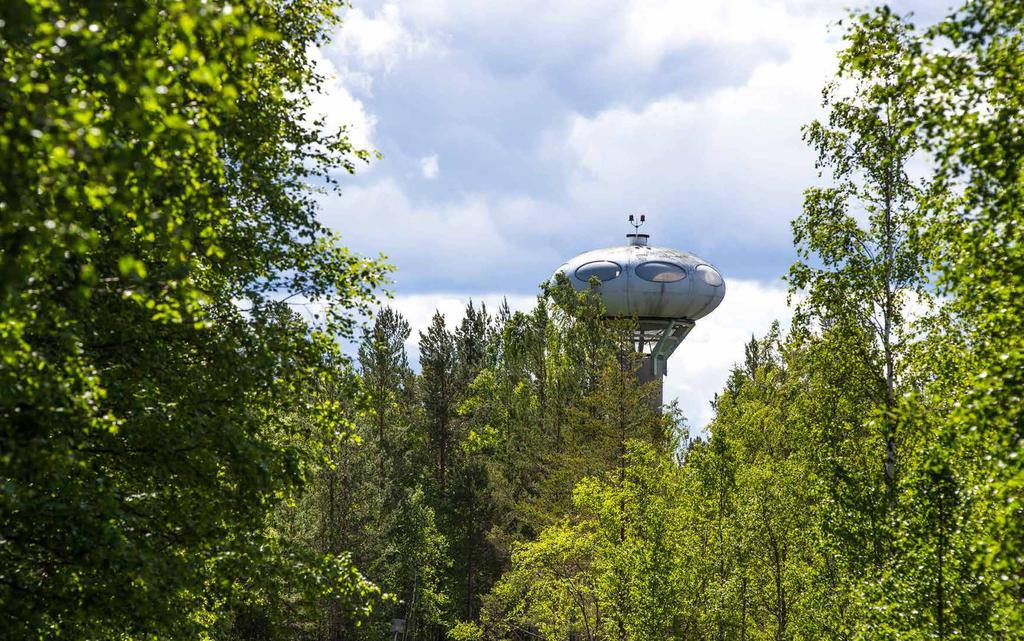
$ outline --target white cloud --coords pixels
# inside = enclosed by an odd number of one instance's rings
[[[578,39],[599,25],[610,25],[617,15],[614,7],[621,6],[610,0],[563,0],[557,3],[552,3],[545,0],[522,0],[518,2],[508,2],[500,0],[419,0],[404,6],[411,20],[437,32],[460,34],[471,33],[480,34],[518,32],[524,40],[537,41],[537,34],[549,34],[553,37]]]
[[[600,53],[593,61],[599,69],[630,67],[634,73],[653,69],[669,55],[697,45],[733,45],[772,44],[788,50],[801,41],[819,38],[827,21],[840,17],[847,3],[843,0],[637,0],[565,0],[555,3],[539,0],[504,1],[500,0],[420,0],[402,5],[404,21],[432,34],[434,41],[448,41],[456,48],[467,40],[485,48],[489,43],[525,58],[542,58],[547,61],[571,57],[573,50],[586,45],[596,45]],[[578,59],[577,66],[586,66],[589,61]]]
[[[454,329],[463,318],[465,309],[471,301],[477,306],[484,305],[490,313],[494,313],[506,299],[512,311],[526,311],[532,308],[536,302],[536,296],[515,295],[511,296],[501,293],[488,293],[472,295],[448,292],[449,293],[398,295],[383,302],[383,306],[390,307],[400,312],[409,322],[412,329],[412,336],[414,340],[420,331],[425,331],[429,325],[435,312],[441,312],[445,317],[448,329]]]
[[[433,154],[428,156],[421,158],[420,163],[421,175],[428,180],[434,180],[439,174],[439,163],[437,154]]]
[[[573,115],[565,136],[549,136],[548,143],[566,151],[571,171],[567,186],[571,197],[578,203],[601,203],[622,211],[635,209],[676,214],[691,233],[717,244],[750,243],[788,243],[788,222],[799,210],[802,190],[813,180],[813,157],[800,138],[800,126],[817,116],[819,91],[833,67],[834,47],[821,40],[800,45],[785,62],[766,61],[758,65],[743,86],[723,88],[693,100],[669,95],[637,109],[615,106],[591,116]]]
[[[469,195],[441,202],[413,201],[393,178],[387,178],[367,185],[347,187],[341,198],[330,196],[322,202],[321,220],[328,226],[342,232],[348,244],[363,253],[382,252],[400,268],[395,277],[399,293],[449,287],[463,287],[470,291],[493,291],[499,287],[522,292],[524,279],[532,286],[547,278],[564,259],[551,247],[531,242],[532,236],[522,234],[534,230],[544,232],[538,225],[522,230],[525,220],[542,219],[548,210],[543,204],[524,198],[495,199],[480,195]]]
[[[321,48],[311,48],[308,53],[317,74],[324,78],[321,92],[309,94],[311,104],[307,119],[323,118],[325,129],[333,132],[345,126],[350,141],[358,149],[375,149],[374,134],[379,119],[367,109],[364,101],[372,97],[374,75],[388,72],[399,62],[429,49],[429,42],[412,34],[405,26],[398,8],[395,4],[386,4],[371,16],[360,9],[352,9],[345,14],[343,25],[327,45]]]
[[[315,66],[316,73],[324,78],[321,92],[309,94],[310,106],[307,116],[310,122],[318,118],[323,119],[324,127],[330,132],[334,132],[346,126],[349,139],[356,148],[373,149],[373,136],[377,119],[368,113],[362,101],[353,96],[345,84],[344,75],[335,64],[324,55],[322,51],[310,48],[308,54]]]
[[[385,252],[399,265],[399,288],[494,290],[493,277],[504,275],[511,291],[525,291],[570,255],[620,236],[613,222],[627,212],[644,211],[652,216],[662,242],[697,251],[729,270],[731,261],[751,269],[751,253],[782,255],[790,248],[789,220],[799,211],[803,189],[814,181],[813,157],[800,138],[800,126],[817,115],[821,87],[834,66],[835,39],[827,34],[827,18],[836,8],[772,0],[691,1],[635,0],[598,6],[579,0],[544,5],[538,0],[519,3],[427,0],[400,5],[393,2],[349,10],[334,42],[324,49],[339,80],[332,86],[335,120],[353,123],[353,140],[371,147],[377,123],[371,86],[383,77],[381,100],[402,100],[382,108],[385,161],[373,164],[374,180],[349,186],[341,198],[324,201],[324,222],[340,230],[363,253]],[[567,69],[583,72],[608,64],[625,65],[636,75],[651,75],[650,99],[574,111],[572,100],[546,102],[544,114],[532,114],[530,101],[497,119],[473,118],[512,103],[524,77],[557,93]],[[758,56],[767,42],[774,56],[754,63],[733,85],[695,91],[657,81],[656,63],[679,51],[684,66],[694,45],[745,47]],[[515,148],[492,128],[526,125],[521,140],[538,141]],[[440,156],[446,159],[444,183],[437,182]],[[426,94],[440,85],[449,89],[442,97]],[[447,111],[475,117],[448,120]],[[420,109],[419,96],[435,107]],[[607,97],[595,96],[596,105],[607,104]],[[506,183],[480,185],[493,177]],[[564,65],[553,72],[550,59]],[[452,68],[455,57],[467,64]]]
[[[815,36],[821,25],[819,19],[812,22],[782,2],[770,0],[733,0],[726,2],[663,0],[635,0],[625,3],[621,32],[613,50],[616,57],[648,64],[658,63],[668,52],[677,51],[696,44],[756,44],[760,42],[775,42],[787,46],[808,36]]]
[[[331,56],[344,61],[347,65],[386,74],[404,60],[421,54],[431,49],[434,45],[426,36],[414,33],[409,29],[397,4],[389,2],[370,14],[360,8],[349,9],[343,16],[343,24],[327,48]]]
[[[799,128],[815,115],[821,86],[835,63],[824,17],[808,15],[809,8],[771,0],[733,0],[729,2],[680,2],[673,0],[631,0],[596,8],[592,2],[570,0],[552,5],[531,0],[521,3],[426,0],[400,6],[390,1],[372,9],[351,9],[328,52],[341,79],[332,89],[336,121],[353,123],[353,140],[369,148],[377,122],[353,93],[372,103],[372,82],[414,58],[444,50],[474,63],[459,69],[468,74],[449,98],[452,103],[501,100],[494,87],[517,86],[505,68],[529,69],[528,78],[548,73],[547,59],[570,60],[578,68],[625,65],[633,74],[659,73],[649,66],[695,44],[750,46],[767,41],[783,50],[782,61],[766,60],[756,65],[745,83],[689,98],[680,97],[680,87],[664,86],[660,97],[634,107],[615,106],[589,113],[558,110],[536,123],[542,144],[521,154],[546,170],[563,191],[542,201],[528,191],[491,193],[464,181],[466,149],[402,149],[405,140],[422,140],[422,132],[387,131],[400,148],[383,150],[389,160],[373,165],[376,173],[390,162],[405,162],[408,169],[390,174],[409,176],[414,170],[429,181],[438,175],[437,154],[446,156],[446,175],[464,190],[417,212],[424,224],[405,216],[419,188],[396,179],[367,189],[388,196],[397,206],[373,211],[388,231],[384,250],[408,267],[424,251],[402,256],[392,248],[438,244],[442,249],[466,231],[440,225],[463,220],[459,214],[474,210],[469,228],[476,244],[518,246],[506,235],[527,236],[532,225],[564,239],[596,212],[647,211],[700,238],[700,246],[789,246],[788,220],[798,211],[802,191],[813,177],[813,159],[800,139]],[[517,158],[487,131],[474,131],[469,123],[457,124],[459,141],[492,148],[495,158]],[[416,73],[453,74],[444,54]],[[510,208],[526,225],[514,229],[499,217]],[[453,128],[452,123],[411,120],[417,128]],[[599,47],[594,59],[572,57],[586,45]],[[495,175],[513,175],[518,167],[495,164]],[[508,251],[490,252],[491,262],[509,258]],[[396,242],[395,236],[409,234],[412,239]],[[411,103],[401,113],[416,113]]]

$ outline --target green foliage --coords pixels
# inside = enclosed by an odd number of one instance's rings
[[[516,546],[511,568],[495,589],[490,612],[495,619],[484,621],[499,637],[526,626],[535,626],[543,638],[563,638],[572,634],[588,640],[670,638],[682,583],[678,582],[686,555],[678,546],[682,539],[673,535],[681,523],[673,508],[680,504],[673,495],[679,491],[678,472],[670,458],[637,440],[628,442],[621,470],[583,480],[574,493],[574,514],[571,519],[545,530],[536,541]]]
[[[890,503],[897,492],[899,431],[893,413],[903,380],[900,374],[906,343],[914,334],[905,317],[908,303],[928,304],[925,270],[925,255],[921,241],[923,188],[911,182],[907,168],[920,146],[912,128],[919,88],[904,78],[905,59],[916,43],[911,29],[885,8],[856,17],[845,35],[848,46],[840,53],[838,79],[825,88],[823,104],[829,111],[828,124],[816,121],[804,128],[805,139],[818,153],[817,168],[830,171],[834,186],[806,190],[803,213],[793,222],[794,242],[801,260],[790,269],[789,281],[794,291],[807,290],[795,317],[798,326],[816,323],[827,329],[837,328],[841,334],[867,333],[873,340],[864,344],[860,360],[877,363],[878,400],[886,430],[886,482]]]
[[[849,415],[867,431],[849,432],[854,450],[881,459],[880,438],[885,440],[886,501],[881,500],[877,477],[850,474],[857,464],[823,467],[835,509],[824,522],[827,542],[849,587],[847,606],[858,613],[847,632],[857,638],[1005,638],[1019,633],[1019,572],[1020,552],[1000,557],[1002,551],[1015,549],[1015,524],[1020,522],[1020,475],[1019,376],[1001,367],[1020,353],[1019,256],[1013,220],[1019,220],[1020,172],[1006,172],[1007,162],[1021,147],[1021,130],[1009,124],[1018,116],[1023,86],[1006,73],[1020,63],[1021,11],[1000,2],[970,1],[960,11],[921,35],[886,9],[854,16],[847,34],[849,48],[840,56],[840,74],[853,82],[853,100],[838,101],[827,91],[831,130],[815,123],[807,135],[839,182],[842,193],[810,190],[804,216],[795,223],[796,238],[826,269],[814,270],[801,263],[791,273],[794,284],[810,291],[803,308],[823,329],[810,343],[843,346],[860,323],[872,339],[862,343],[862,364],[883,377],[885,392],[861,395],[867,414]],[[902,291],[928,296],[938,288],[941,307],[928,309],[915,323],[907,321]],[[912,186],[904,174],[909,160],[934,160],[927,184]],[[865,205],[869,229],[864,232],[844,210],[852,199]],[[830,362],[850,363],[856,356],[848,351],[829,351]],[[977,414],[980,399],[996,404]],[[841,395],[856,399],[853,387]]]
[[[744,363],[733,371],[727,390],[717,400],[710,441],[690,450],[685,468],[692,498],[693,539],[698,542],[697,576],[708,577],[706,584],[693,592],[694,608],[690,615],[693,627],[707,635],[728,638],[814,639],[828,636],[830,626],[840,623],[830,618],[825,601],[838,587],[830,581],[827,559],[822,557],[821,526],[824,488],[815,469],[820,449],[810,423],[801,419],[802,402],[807,399],[808,376],[799,369],[806,349],[792,337],[784,343],[776,326],[764,340],[749,342]]]
[[[321,84],[306,54],[335,23],[335,2],[84,2],[70,1],[13,1],[0,7],[0,163],[0,431],[0,618],[9,638],[193,638],[225,620],[222,614],[277,595],[289,602],[316,594],[363,605],[367,586],[342,555],[318,556],[293,548],[267,525],[277,504],[296,493],[321,458],[315,446],[300,443],[319,431],[346,431],[343,401],[323,395],[321,382],[339,373],[335,337],[352,329],[351,310],[367,307],[382,276],[381,265],[353,256],[318,222],[309,181],[352,169],[368,153],[353,149],[342,132],[328,132],[306,122],[307,94]],[[285,300],[324,302],[320,323],[312,325],[293,313]]]
[[[833,616],[836,634],[849,635],[870,627],[867,611],[894,596],[888,589],[876,590],[880,577],[892,572],[905,470],[914,455],[906,425],[901,426],[896,402],[912,384],[905,372],[915,329],[905,313],[910,303],[926,306],[929,300],[923,233],[925,187],[910,180],[908,168],[921,146],[912,129],[921,87],[906,78],[905,61],[918,42],[912,29],[887,8],[852,17],[844,35],[847,46],[840,54],[838,78],[823,91],[823,105],[829,110],[827,123],[815,121],[804,129],[805,139],[818,153],[817,167],[830,173],[832,186],[806,190],[803,213],[793,222],[794,240],[801,260],[790,269],[791,291],[805,293],[794,318],[801,349],[790,351],[790,369],[813,386],[815,393],[801,400],[794,418],[807,429],[807,447],[818,455],[807,467],[826,487],[824,508],[818,517],[831,592],[825,605]]]
[[[449,637],[454,641],[479,641],[483,636],[483,632],[479,625],[471,622],[458,622],[449,632]]]
[[[966,339],[970,354],[962,371],[964,393],[939,429],[940,456],[966,454],[967,469],[955,469],[971,519],[982,529],[970,543],[977,576],[996,591],[995,627],[1020,632],[1024,627],[1024,612],[1020,599],[1024,586],[1024,464],[1019,453],[1024,449],[1024,414],[1021,410],[1021,391],[1024,387],[1024,315],[1020,302],[1024,293],[1024,251],[1021,220],[1024,201],[1024,125],[1020,116],[1024,102],[1024,86],[1019,71],[1024,61],[1024,9],[1018,3],[972,0],[955,14],[932,28],[928,37],[949,47],[923,50],[913,61],[913,70],[930,89],[921,111],[921,129],[937,162],[939,179],[963,196],[956,207],[938,211],[930,231],[937,240],[936,263],[942,289],[951,300],[952,313],[965,320]]]
[[[408,364],[409,324],[395,310],[381,309],[360,335],[355,366],[339,353],[385,275],[383,265],[351,255],[316,219],[312,184],[327,187],[370,155],[306,118],[310,92],[320,87],[307,55],[336,23],[337,2],[312,0],[113,2],[28,0],[0,6],[0,159],[0,587],[0,621],[10,638],[378,639],[388,636],[393,617],[407,622],[402,641],[507,639],[690,640],[1019,639],[1024,635],[1024,483],[1021,391],[1024,387],[1024,224],[1024,10],[1016,3],[976,0],[924,32],[885,8],[850,16],[836,80],[822,94],[827,117],[803,129],[826,184],[809,190],[793,228],[798,260],[787,276],[797,303],[793,328],[752,339],[719,396],[708,433],[689,441],[676,411],[651,407],[651,389],[639,383],[629,323],[605,320],[599,296],[574,290],[563,277],[545,284],[530,312],[470,306],[453,329],[439,313],[419,337],[420,373]]]

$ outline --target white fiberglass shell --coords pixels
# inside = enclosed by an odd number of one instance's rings
[[[562,266],[558,271],[565,274],[577,290],[590,289],[593,276],[601,282],[595,287],[602,297],[608,316],[625,317],[697,320],[711,313],[723,300],[725,293],[725,284],[720,272],[706,260],[686,252],[665,248],[642,245],[628,245],[584,252]]]

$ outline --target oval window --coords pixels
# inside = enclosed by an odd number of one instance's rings
[[[699,265],[696,269],[696,271],[703,279],[706,284],[713,286],[720,286],[723,284],[723,280],[720,274],[713,268],[707,265]]]
[[[680,281],[686,277],[686,272],[682,267],[670,263],[653,261],[642,263],[635,268],[635,273],[641,278],[648,281],[660,283],[673,282]]]
[[[596,277],[602,281],[607,281],[615,278],[621,273],[621,267],[616,263],[609,261],[600,260],[587,263],[577,268],[574,275],[579,279],[585,282],[589,281],[591,277]]]

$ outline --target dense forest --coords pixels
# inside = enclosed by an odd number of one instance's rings
[[[798,259],[787,275],[794,316],[751,341],[713,404],[712,424],[692,431],[675,406],[655,407],[628,346],[630,323],[605,320],[599,299],[558,279],[542,285],[529,312],[469,304],[462,319],[435,318],[420,335],[382,299],[389,267],[353,254],[317,219],[316,190],[332,190],[374,155],[304,115],[321,82],[309,55],[337,27],[339,3],[328,0],[153,1],[17,0],[0,5],[0,636],[9,639],[113,639],[521,641],[1024,639],[1024,4],[1002,0],[971,0],[938,24],[921,25],[886,8],[851,14],[838,28],[843,40],[836,78],[822,91],[824,117],[802,131],[818,162],[791,228]],[[405,350],[417,338],[418,364]]]

